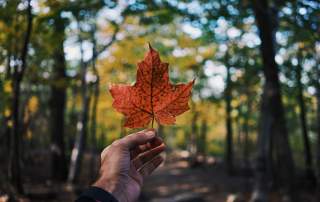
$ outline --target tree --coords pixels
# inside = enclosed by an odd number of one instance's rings
[[[295,67],[296,83],[297,92],[298,94],[297,98],[298,104],[300,111],[299,115],[301,126],[301,130],[303,139],[304,149],[305,166],[306,172],[306,177],[314,186],[315,178],[313,170],[313,159],[312,155],[311,148],[310,140],[308,132],[308,124],[306,116],[306,109],[303,92],[304,91],[302,81],[301,82],[302,76],[302,71],[303,67],[302,60],[303,56],[301,55],[303,51],[299,48],[297,56],[298,63]]]
[[[54,14],[53,18],[54,22],[53,25],[55,41],[55,46],[53,52],[54,63],[52,72],[51,85],[51,95],[49,100],[51,111],[51,131],[50,129],[51,137],[51,174],[53,179],[62,181],[66,179],[67,173],[67,166],[65,150],[65,132],[65,120],[64,122],[66,103],[66,87],[67,83],[66,68],[66,64],[63,44],[65,40],[65,30],[66,24],[65,19],[62,18],[60,12]]]
[[[317,108],[317,114],[316,118],[317,122],[316,127],[317,125],[317,153],[316,157],[317,167],[317,171],[318,183],[320,180],[320,61],[319,54],[316,57],[316,63],[315,67],[316,77],[316,83],[315,81],[316,86],[316,90]],[[319,50],[314,51],[317,53],[319,53]]]
[[[229,56],[228,49],[225,54],[225,63],[227,71],[226,82],[226,86],[224,94],[225,99],[225,103],[226,111],[225,109],[226,115],[226,146],[225,159],[227,167],[228,173],[232,174],[234,169],[233,166],[233,137],[232,118],[231,114],[232,110],[231,102],[232,100],[232,86],[230,65],[228,59],[229,61]]]
[[[303,83],[303,75],[310,74],[305,67],[305,62],[308,60],[314,60],[313,52],[314,53],[313,47],[317,40],[317,23],[316,16],[318,16],[317,11],[319,7],[319,4],[309,5],[305,2],[300,0],[292,2],[285,6],[290,9],[290,13],[281,11],[282,26],[279,28],[285,33],[292,33],[287,36],[287,41],[285,45],[287,50],[288,60],[285,62],[288,64],[286,68],[288,75],[292,74],[293,83],[295,84],[293,90],[295,95],[297,95],[297,103],[299,110],[299,118],[304,150],[305,170],[306,179],[310,187],[314,187],[315,183],[315,178],[313,164],[312,145],[309,133],[308,121],[308,117],[309,105],[306,105],[306,97],[307,93],[304,89],[308,83]],[[308,78],[314,78],[311,74]],[[306,8],[306,13],[302,12]],[[291,52],[292,57],[289,56]]]
[[[26,71],[27,65],[28,48],[29,44],[32,30],[32,11],[31,0],[27,0],[27,13],[26,11],[27,19],[27,28],[25,34],[23,45],[22,49],[20,54],[19,63],[16,63],[14,67],[12,87],[13,88],[12,117],[13,122],[12,137],[11,146],[10,159],[11,181],[13,186],[18,193],[23,193],[23,189],[21,177],[21,169],[20,164],[21,156],[20,158],[21,150],[20,152],[21,136],[21,124],[19,114],[20,101],[21,81],[23,80],[25,69]]]
[[[96,132],[97,130],[97,116],[98,110],[97,112],[100,92],[100,76],[96,66],[96,61],[92,59],[92,69],[93,73],[96,78],[95,82],[92,85],[92,101],[91,118],[90,122],[91,124],[90,129],[90,133],[92,148],[91,169],[92,176],[91,177],[93,181],[96,176],[95,165],[96,162],[97,144]],[[93,46],[92,45],[92,50],[93,58],[96,58],[97,50],[96,51],[97,44],[95,36],[96,30],[96,26],[94,23],[91,33],[91,39]]]
[[[253,3],[253,9],[261,41],[261,46],[260,46],[263,63],[263,70],[265,81],[261,103],[261,113],[260,126],[258,138],[258,149],[256,171],[256,184],[255,191],[252,198],[252,201],[268,201],[267,196],[268,186],[271,172],[270,168],[271,148],[275,148],[275,154],[277,162],[277,169],[279,174],[276,177],[284,192],[290,196],[292,200],[298,200],[292,196],[295,194],[294,185],[294,165],[288,138],[288,133],[286,128],[286,124],[281,96],[280,84],[278,75],[279,73],[278,67],[275,61],[275,45],[274,34],[276,30],[277,18],[276,8],[271,8],[268,0],[264,0],[260,1],[256,0]]]

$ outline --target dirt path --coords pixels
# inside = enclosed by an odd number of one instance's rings
[[[246,179],[243,177],[239,177],[235,176],[231,177],[227,176],[221,164],[208,165],[189,169],[187,161],[179,159],[166,164],[159,169],[145,181],[141,201],[146,202],[184,202],[189,201],[195,202],[199,201],[218,202],[234,201],[234,198],[242,199],[248,198],[239,192],[244,193],[248,190],[250,190],[250,186],[252,179]]]

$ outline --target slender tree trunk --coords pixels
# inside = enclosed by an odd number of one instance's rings
[[[83,43],[82,39],[80,35],[81,31],[80,26],[78,21],[79,33],[80,50],[81,56],[81,63],[80,61],[81,67],[80,73],[81,77],[81,90],[82,110],[80,116],[80,121],[77,126],[78,130],[78,135],[76,139],[74,147],[72,151],[69,171],[68,178],[68,183],[72,183],[76,182],[77,179],[80,174],[80,170],[84,151],[86,145],[87,137],[87,127],[89,111],[90,101],[90,97],[88,91],[88,85],[86,81],[87,65],[88,64],[85,64],[83,60],[84,52],[83,47]]]
[[[228,53],[226,53],[226,63],[227,73],[226,82],[225,95],[226,117],[226,143],[225,160],[227,168],[227,173],[232,174],[234,170],[233,159],[233,137],[232,118],[231,114],[232,110],[231,102],[232,100],[232,85],[230,68],[228,64]]]
[[[92,62],[92,68],[94,73],[96,77],[96,81],[93,85],[93,94],[91,118],[91,125],[90,132],[92,148],[91,168],[91,180],[95,180],[97,172],[96,171],[95,166],[96,168],[96,164],[97,144],[96,134],[97,122],[97,115],[98,103],[100,92],[100,77],[98,72],[96,68],[96,62],[94,59]],[[94,38],[95,28],[92,34],[93,42],[93,55],[97,54],[96,53],[96,43]]]
[[[21,174],[21,167],[20,163],[21,157],[20,158],[21,150],[20,152],[21,138],[21,127],[19,113],[20,100],[21,82],[23,79],[24,73],[27,66],[26,60],[28,53],[28,48],[30,40],[32,29],[32,11],[31,0],[28,0],[27,15],[27,29],[25,35],[23,47],[21,53],[21,66],[15,66],[14,70],[13,83],[13,91],[12,114],[13,123],[12,136],[10,158],[10,172],[9,170],[12,185],[15,190],[16,191],[21,194],[24,192],[22,183]]]
[[[241,124],[241,118],[243,115],[243,111],[241,102],[237,107],[238,114],[235,119],[237,131],[237,148],[239,148],[239,151],[242,146],[242,140],[243,126]]]
[[[92,153],[91,162],[91,178],[93,181],[96,177],[96,170],[95,168],[96,164],[97,146],[96,131],[97,123],[96,119],[97,117],[97,113],[99,94],[99,81],[97,78],[97,82],[94,85],[94,93],[92,102],[93,102],[92,106],[91,117],[91,123],[90,132]]]
[[[93,86],[93,96],[92,103],[91,122],[91,130],[90,128],[91,136],[91,143],[93,144],[93,148],[96,148],[97,144],[96,146],[97,141],[96,138],[97,118],[97,114],[98,104],[100,93],[100,77],[96,69],[95,61],[93,61],[93,71],[95,72],[96,80]]]
[[[274,144],[275,154],[277,161],[277,169],[278,173],[277,178],[282,191],[289,196],[291,202],[299,199],[294,197],[295,193],[294,182],[294,165],[291,150],[289,143],[288,136],[281,97],[280,84],[278,76],[278,67],[275,61],[275,43],[274,36],[276,19],[271,19],[277,17],[277,14],[270,12],[272,11],[267,0],[253,0],[253,7],[257,25],[259,30],[259,34],[261,41],[261,46],[260,46],[263,62],[263,70],[265,78],[265,84],[262,98],[260,127],[258,139],[258,153],[256,169],[256,185],[254,193],[252,197],[252,201],[269,201],[267,197],[268,191],[268,179],[270,179],[270,166],[268,160],[270,157],[269,151],[270,145],[270,140],[274,137],[273,146]]]
[[[197,128],[198,112],[197,113],[194,109],[191,122],[191,126],[190,141],[189,147],[190,153],[190,161],[189,163],[191,167],[192,167],[196,166],[198,162],[197,161],[197,149],[198,151],[197,144]],[[195,107],[194,105],[193,110]]]
[[[98,78],[97,83],[94,84],[94,93],[92,101],[92,105],[91,120],[91,127],[90,132],[92,148],[96,148],[97,146],[97,136],[96,138],[97,132],[97,112],[99,97],[100,93],[99,80]]]
[[[50,148],[51,152],[51,176],[53,180],[57,180],[62,181],[66,179],[67,175],[67,165],[65,151],[65,141],[64,139],[65,135],[64,131],[65,127],[65,122],[64,118],[66,101],[66,87],[67,83],[66,70],[66,65],[64,53],[64,49],[63,45],[65,38],[64,29],[65,31],[65,26],[62,18],[57,17],[54,22],[54,27],[56,35],[59,40],[58,44],[57,44],[53,54],[54,62],[52,77],[51,92],[50,100],[51,122],[51,144]]]
[[[11,133],[12,128],[8,125],[8,123],[12,118],[12,114],[6,115],[4,110],[3,115],[4,119],[3,123],[4,131],[4,137],[5,141],[3,142],[5,154],[10,154],[10,148],[12,139],[11,137],[12,131]],[[9,81],[12,77],[11,68],[11,43],[10,43],[8,56],[7,57],[6,73],[5,77],[5,81]],[[10,161],[10,155],[5,155],[5,165],[9,165]],[[8,166],[8,170],[6,173],[6,177],[9,179],[11,173],[9,168]],[[9,98],[8,102],[11,103],[11,98]]]
[[[246,110],[244,114],[243,131],[244,136],[243,139],[243,146],[242,150],[243,154],[243,173],[246,178],[245,179],[244,184],[243,186],[245,191],[251,191],[251,182],[250,180],[252,175],[251,164],[249,157],[250,147],[249,143],[249,139],[250,129],[249,122],[251,115],[252,107],[252,103],[253,99],[250,97],[252,96],[249,88],[250,88],[249,84],[248,77],[246,77],[245,85],[247,86],[246,93],[247,100],[246,101]]]
[[[317,166],[317,171],[318,185],[319,189],[318,187],[319,200],[320,198],[320,185],[319,187],[320,181],[320,58],[318,55],[316,66],[315,65],[316,71],[316,80],[315,84],[316,88],[317,109],[317,125],[316,123],[317,129],[317,133],[316,131],[317,137],[317,152],[316,156]]]
[[[194,159],[195,158],[197,153],[198,148],[197,147],[197,124],[198,116],[198,112],[194,112],[191,124],[191,136],[190,140],[191,144],[191,150],[190,148],[191,153],[191,157],[192,155]]]
[[[12,71],[11,68],[11,59],[12,55],[11,50],[11,44],[13,43],[10,43],[8,52],[7,59],[6,70],[5,79],[7,79],[11,78],[12,73],[10,72]]]
[[[203,118],[201,123],[200,136],[201,142],[201,146],[200,151],[204,157],[204,160],[206,160],[207,148],[207,122],[206,118]]]
[[[23,189],[21,177],[21,167],[20,162],[21,158],[20,156],[21,152],[20,151],[21,140],[20,125],[19,114],[20,92],[20,83],[21,82],[16,79],[14,79],[13,86],[13,96],[12,111],[13,125],[11,137],[11,145],[10,166],[10,175],[12,184],[15,190],[19,193],[24,193]]]
[[[313,168],[313,160],[310,143],[310,139],[308,133],[308,126],[306,116],[306,110],[304,98],[303,93],[303,85],[301,80],[302,68],[301,59],[302,57],[300,53],[298,57],[299,63],[295,68],[296,78],[296,79],[297,84],[296,85],[298,93],[298,104],[300,111],[299,116],[301,124],[301,126],[304,148],[304,153],[305,163],[306,175],[307,179],[311,184],[314,185],[315,179]]]
[[[246,108],[246,112],[244,116],[243,130],[244,134],[243,147],[243,155],[244,165],[245,169],[247,169],[249,165],[249,129],[249,123],[252,107],[252,103],[251,94],[248,89],[247,95]]]
[[[71,96],[70,100],[71,104],[68,120],[68,126],[66,132],[67,144],[66,149],[67,151],[71,151],[73,147],[75,139],[75,134],[77,134],[77,127],[75,123],[77,123],[78,119],[78,114],[76,110],[77,94],[77,86],[75,85],[73,85],[69,88],[71,88]]]

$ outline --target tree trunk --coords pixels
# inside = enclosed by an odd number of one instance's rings
[[[13,125],[11,137],[11,143],[10,168],[10,172],[9,176],[10,176],[12,184],[15,190],[19,193],[23,193],[23,189],[21,177],[21,170],[20,159],[21,161],[20,153],[21,155],[20,148],[21,142],[20,123],[19,116],[20,94],[20,83],[21,82],[16,79],[14,79],[13,84],[13,94],[12,113]]]
[[[67,175],[67,165],[65,151],[64,128],[65,124],[64,118],[66,101],[66,84],[67,80],[66,73],[66,65],[64,53],[64,49],[63,45],[65,38],[64,29],[65,31],[65,26],[63,20],[59,17],[57,17],[54,22],[54,27],[56,36],[59,40],[58,45],[57,43],[53,54],[54,62],[52,77],[51,92],[50,100],[51,122],[51,144],[50,148],[51,154],[51,176],[53,180],[57,180],[62,181],[66,179]]]
[[[70,110],[68,118],[68,125],[65,132],[66,132],[66,136],[67,140],[66,145],[66,149],[67,151],[71,151],[74,145],[75,137],[77,133],[77,127],[75,123],[77,123],[78,119],[78,114],[76,109],[77,99],[77,90],[78,90],[76,85],[72,85],[68,87],[71,88],[71,96],[70,101],[71,103]]]
[[[318,190],[319,196],[320,194],[320,188],[319,183],[320,185],[320,57],[318,56],[315,68],[316,68],[316,83],[315,81],[316,86],[316,90],[317,108],[317,125],[316,123],[317,129],[317,133],[316,131],[317,137],[317,152],[316,157],[317,165],[317,169],[318,187],[319,187]],[[320,199],[320,196],[319,197]]]
[[[249,163],[249,135],[250,131],[249,127],[249,123],[252,107],[252,101],[251,94],[248,89],[247,92],[246,111],[244,116],[243,131],[244,135],[243,142],[243,152],[244,168],[247,169],[250,167]]]
[[[206,118],[203,118],[202,120],[200,132],[201,147],[199,148],[200,152],[204,157],[204,161],[206,159],[207,149],[207,122]]]
[[[78,130],[78,134],[72,151],[69,171],[68,178],[68,183],[72,183],[76,182],[77,179],[80,174],[80,171],[83,155],[84,150],[86,145],[87,137],[87,127],[89,111],[90,101],[90,97],[88,91],[88,85],[86,81],[87,65],[88,64],[85,64],[83,60],[84,52],[83,47],[83,43],[82,39],[80,35],[81,31],[80,26],[78,21],[79,33],[80,50],[81,56],[81,63],[80,61],[81,68],[80,72],[81,78],[81,90],[82,110],[80,116],[80,121],[77,125]]]
[[[308,127],[306,116],[306,109],[303,94],[303,85],[301,81],[302,70],[301,61],[302,55],[300,54],[299,53],[298,58],[299,64],[295,67],[296,79],[296,85],[298,93],[297,100],[298,98],[298,104],[300,111],[299,116],[301,124],[302,135],[303,139],[304,149],[305,167],[306,171],[306,177],[309,183],[312,183],[309,185],[314,185],[315,179],[313,168],[313,160],[310,143],[310,140],[307,127]]]
[[[98,103],[100,94],[100,77],[97,70],[96,69],[96,65],[94,60],[92,65],[93,71],[96,77],[96,80],[94,84],[93,85],[93,100],[91,116],[91,130],[90,128],[91,141],[93,148],[96,148],[97,144],[96,146],[97,141],[96,138],[97,116]],[[95,49],[92,51],[95,52]]]
[[[4,154],[10,154],[10,149],[12,138],[11,139],[12,130],[11,132],[12,128],[8,125],[9,122],[12,118],[12,114],[11,113],[6,115],[4,109],[3,114],[3,119],[4,117],[3,124],[3,130],[4,140],[2,143],[4,151],[5,151]],[[5,82],[7,81],[8,82],[12,78],[11,67],[11,42],[9,48],[9,54],[8,52],[7,59],[6,72],[4,80]],[[10,161],[10,155],[5,155],[5,160],[4,164],[7,165],[9,165]],[[9,180],[10,171],[9,166],[8,169],[6,173],[6,176]],[[11,97],[10,100],[6,101],[9,103],[11,103]]]
[[[20,60],[21,60],[21,66],[15,66],[14,70],[13,83],[12,82],[13,88],[12,116],[13,122],[11,147],[9,169],[10,176],[13,187],[18,193],[23,194],[24,190],[23,189],[21,175],[21,167],[20,162],[21,158],[20,156],[21,152],[20,149],[21,139],[20,126],[21,128],[19,113],[21,84],[27,64],[26,61],[28,53],[28,48],[30,40],[32,29],[32,11],[31,0],[28,0],[27,13],[27,29],[25,33],[24,43],[22,48]]]
[[[241,118],[243,115],[242,103],[239,103],[236,109],[237,109],[238,113],[236,117],[235,116],[235,120],[237,131],[237,143],[236,141],[237,149],[235,150],[240,150],[240,149],[243,145],[242,146],[243,136],[242,138],[243,134],[243,127],[241,123]],[[236,152],[237,154],[237,151]]]
[[[226,117],[226,143],[225,160],[227,168],[227,173],[232,174],[234,170],[233,159],[233,136],[232,119],[231,115],[232,109],[231,103],[232,99],[232,85],[230,68],[228,64],[228,53],[226,53],[226,63],[227,73],[226,82],[225,95]]]
[[[100,77],[98,72],[96,68],[96,62],[94,59],[92,62],[92,68],[94,73],[96,77],[96,81],[93,85],[93,94],[91,118],[91,126],[90,130],[91,144],[92,149],[91,166],[91,180],[95,180],[97,174],[96,165],[97,144],[96,134],[97,122],[97,114],[98,104],[100,92]],[[95,28],[92,35],[93,41],[93,55],[96,55],[96,43],[94,38]]]
[[[277,14],[270,12],[272,11],[267,0],[255,0],[253,3],[253,7],[257,26],[258,26],[261,43],[260,47],[263,61],[263,70],[265,78],[265,84],[262,98],[260,128],[258,136],[258,153],[256,169],[256,185],[254,193],[252,197],[252,201],[268,201],[268,182],[270,178],[270,162],[267,160],[271,157],[269,152],[270,142],[273,139],[275,154],[277,161],[277,170],[278,172],[277,179],[282,190],[290,199],[290,201],[298,200],[297,197],[294,197],[295,193],[294,184],[294,165],[291,150],[289,143],[288,136],[281,97],[280,84],[278,76],[278,67],[275,61],[275,42],[274,38],[275,26],[275,22],[272,18],[276,18]]]
[[[189,147],[190,155],[190,161],[189,163],[191,167],[197,166],[197,147],[197,128],[198,112],[197,113],[194,109],[193,111],[193,114],[191,122],[191,126],[190,141]],[[195,107],[194,105],[193,110]]]

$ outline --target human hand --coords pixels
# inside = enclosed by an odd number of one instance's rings
[[[158,136],[157,138],[154,129],[148,129],[127,136],[121,139],[115,141],[109,146],[105,148],[101,154],[101,161],[100,176],[93,186],[101,188],[109,192],[120,202],[132,202],[137,200],[139,196],[143,182],[143,178],[149,175],[163,162],[163,158],[159,154],[164,151],[165,147],[163,142]]]

